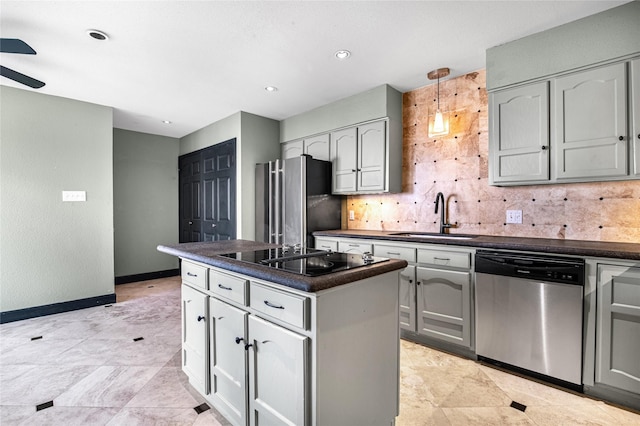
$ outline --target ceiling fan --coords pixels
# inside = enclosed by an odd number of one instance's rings
[[[0,53],[5,53],[28,54],[35,55],[36,51],[23,41],[19,39],[0,38]],[[35,89],[43,87],[45,83],[33,78],[13,70],[0,65],[0,75]]]

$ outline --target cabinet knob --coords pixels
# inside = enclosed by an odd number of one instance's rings
[[[623,141],[624,140],[624,136],[619,136],[618,140],[619,138],[619,141]]]
[[[245,344],[244,349],[247,350],[254,345],[252,344]]]
[[[241,343],[244,339],[240,337],[236,337],[235,340],[236,344],[240,344],[240,341]]]
[[[547,148],[548,147],[544,145],[542,146],[541,147],[542,150],[546,150]]]
[[[189,221],[189,225],[192,225],[194,223],[191,221]]]
[[[638,134],[638,139],[640,139],[640,134]]]
[[[352,172],[356,172],[357,170],[356,169],[352,169]]]
[[[198,316],[197,321],[199,322],[206,319],[206,317],[202,316]]]
[[[217,225],[216,224],[212,224],[212,228],[215,228]]]

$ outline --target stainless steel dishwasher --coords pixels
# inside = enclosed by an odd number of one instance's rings
[[[525,373],[539,375],[543,378],[573,388],[582,389],[583,296],[584,288],[584,261],[572,258],[478,250],[475,256],[476,286],[476,351],[478,359],[510,368],[523,369]]]

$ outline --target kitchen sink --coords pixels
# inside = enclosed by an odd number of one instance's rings
[[[467,240],[475,238],[475,236],[465,235],[446,234],[430,233],[405,233],[399,232],[401,233],[392,233],[388,235],[395,236],[400,236],[413,238],[436,239],[448,239],[463,240]]]

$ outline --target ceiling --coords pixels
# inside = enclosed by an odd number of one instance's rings
[[[485,49],[617,6],[626,1],[258,1],[1,1],[0,37],[23,39],[37,51],[37,56],[0,53],[0,64],[45,82],[38,92],[114,107],[114,127],[173,137],[181,137],[237,112],[242,111],[280,120],[386,83],[403,92],[433,83],[426,78],[427,72],[444,66],[451,69],[451,78],[485,67]],[[86,34],[87,29],[98,29],[110,36],[108,41],[97,41]],[[347,60],[336,60],[334,52],[346,48],[353,53]],[[0,84],[32,90],[6,78],[0,76]],[[265,86],[276,86],[279,90],[269,93]]]

